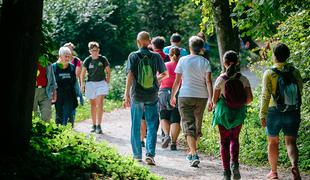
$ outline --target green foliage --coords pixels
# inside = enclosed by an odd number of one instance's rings
[[[281,42],[287,44],[290,49],[291,54],[289,60],[291,62],[300,70],[302,77],[309,81],[310,79],[310,23],[310,11],[303,10],[299,12],[294,13],[284,22],[278,27],[278,32],[275,36],[279,38]]]
[[[111,77],[109,87],[110,88],[109,93],[107,97],[107,99],[111,99],[121,101],[123,100],[123,96],[125,91],[126,81],[126,76],[127,78],[125,67],[125,65],[121,66],[116,66],[112,69],[111,73]]]
[[[116,150],[109,147],[104,142],[98,143],[94,137],[95,136],[86,137],[86,135],[72,131],[69,125],[65,127],[47,123],[40,120],[34,120],[33,123],[32,135],[29,149],[23,157],[17,158],[6,163],[6,168],[3,168],[2,174],[6,174],[8,177],[14,177],[14,179],[97,179],[161,179],[161,178],[150,173],[149,170],[135,162],[132,158],[127,157],[123,157],[116,152]]]
[[[237,25],[244,33],[250,36],[258,38],[267,37],[272,37],[277,31],[277,27],[281,22],[285,21],[291,12],[297,11],[301,9],[308,9],[310,4],[309,1],[303,0],[238,0],[235,8],[234,9],[234,14],[236,14],[238,18]]]
[[[107,0],[102,1],[102,0],[89,1],[85,0],[74,1],[66,0],[47,0],[44,4],[43,19],[46,23],[52,30],[50,34],[49,34],[58,44],[60,46],[67,42],[72,42],[76,45],[76,49],[79,53],[82,59],[89,55],[87,45],[89,41],[98,41],[101,46],[101,52],[108,57],[112,57],[111,56],[108,45],[113,43],[113,41],[115,38],[115,26],[109,22],[107,20],[113,12],[116,7],[108,2]]]

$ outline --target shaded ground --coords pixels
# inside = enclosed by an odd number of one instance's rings
[[[168,180],[198,179],[205,180],[216,180],[221,179],[222,171],[221,161],[207,156],[203,154],[199,154],[201,158],[201,162],[198,168],[189,167],[188,163],[185,159],[186,151],[184,147],[178,147],[178,151],[170,151],[169,147],[166,149],[162,149],[159,137],[157,141],[155,162],[157,166],[148,166],[152,172],[161,176]],[[110,145],[118,150],[120,154],[131,156],[132,154],[130,140],[130,129],[131,125],[130,118],[130,111],[127,109],[119,109],[110,113],[106,113],[102,125],[103,135],[95,135],[98,141],[107,141]],[[270,171],[266,168],[255,168],[243,165],[240,165],[240,169],[243,180],[254,180],[266,179],[265,175]],[[76,124],[75,130],[86,134],[90,134],[91,120],[89,119],[84,121],[83,121]],[[285,180],[291,179],[291,174],[287,171],[280,170],[279,175],[280,179]],[[254,77],[249,77],[250,80],[253,87],[257,86],[258,80]],[[253,76],[250,72],[244,72],[245,75]],[[303,176],[303,179],[310,179],[310,176]],[[145,150],[143,147],[143,155],[145,154]]]

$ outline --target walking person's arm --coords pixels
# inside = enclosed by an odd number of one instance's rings
[[[106,82],[109,83],[110,83],[111,73],[110,65],[109,67],[108,65],[105,69],[106,73]]]
[[[211,111],[212,111],[213,106],[212,104],[213,88],[211,76],[211,72],[207,72],[206,78],[206,82],[208,93],[208,100],[207,105],[209,113]]]
[[[83,92],[85,91],[85,85],[84,80],[87,68],[86,70],[86,67],[82,67],[80,78],[81,82],[80,80],[81,89],[80,87],[82,93]]]
[[[158,83],[160,84],[162,80],[169,77],[169,75],[168,71],[164,71],[164,72],[158,75],[157,78]]]
[[[130,90],[132,86],[133,78],[133,74],[129,69],[128,75],[127,73],[126,86],[124,96],[124,100],[123,104],[125,108],[130,107],[131,100],[130,97]]]
[[[264,74],[262,84],[262,90],[261,101],[260,114],[259,114],[262,126],[265,127],[266,127],[266,120],[267,112],[269,105],[270,100],[272,93],[272,86],[269,72],[268,74],[268,69]]]
[[[176,73],[176,78],[173,85],[172,89],[170,102],[171,106],[175,107],[176,103],[176,94],[179,89],[179,88],[181,81],[182,74],[178,73]]]

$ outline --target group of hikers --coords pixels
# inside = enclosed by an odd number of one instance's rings
[[[142,146],[146,149],[145,162],[149,165],[155,165],[157,134],[160,124],[162,133],[162,148],[166,148],[170,145],[170,150],[177,150],[177,140],[182,129],[189,149],[186,159],[191,167],[198,167],[200,160],[197,150],[199,139],[202,135],[202,127],[204,111],[213,112],[212,125],[218,126],[220,137],[220,149],[222,161],[224,180],[241,179],[239,168],[239,135],[246,116],[247,106],[253,99],[250,83],[247,77],[240,72],[238,54],[231,49],[223,54],[223,64],[224,70],[212,85],[211,66],[206,52],[203,32],[189,38],[189,55],[185,48],[181,48],[181,35],[175,32],[170,39],[171,46],[165,47],[165,39],[159,36],[151,38],[149,32],[142,31],[137,34],[137,44],[139,49],[129,54],[126,66],[126,86],[124,96],[124,107],[130,107],[131,115],[131,142],[133,158],[142,163]],[[108,94],[111,73],[109,63],[106,57],[101,56],[98,42],[89,42],[88,46],[90,54],[83,62],[73,55],[74,44],[68,43],[59,49],[59,60],[51,65],[43,66],[38,60],[38,72],[36,84],[34,111],[37,112],[37,107],[40,107],[41,118],[47,122],[51,117],[51,104],[55,103],[56,117],[56,123],[65,125],[69,122],[74,126],[75,110],[78,104],[77,97],[83,105],[83,94],[85,90],[85,97],[90,100],[92,125],[91,132],[102,133],[101,127],[104,97]],[[292,167],[291,171],[294,180],[301,179],[298,168],[298,151],[296,142],[300,121],[300,113],[302,81],[299,71],[286,61],[291,53],[285,44],[279,43],[273,47],[273,67],[266,70],[263,77],[260,116],[262,126],[266,128],[266,132],[268,136],[268,158],[271,170],[267,177],[269,179],[278,179],[277,168],[277,162],[279,154],[279,131],[283,131],[288,154]],[[87,73],[87,80],[83,79]]]

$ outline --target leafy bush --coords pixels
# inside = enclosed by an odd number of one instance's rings
[[[123,95],[125,90],[126,82],[126,77],[125,65],[121,65],[123,66],[116,66],[112,69],[111,73],[110,86],[109,95],[108,93],[107,99],[119,100],[120,102],[123,98]]]
[[[152,174],[147,169],[143,167],[130,158],[123,157],[117,153],[117,151],[107,146],[104,142],[98,143],[92,135],[88,138],[83,134],[72,131],[69,125],[65,127],[54,124],[49,124],[37,119],[33,122],[32,136],[29,149],[24,156],[1,164],[1,176],[5,175],[7,178],[20,179],[102,179],[162,179]]]

